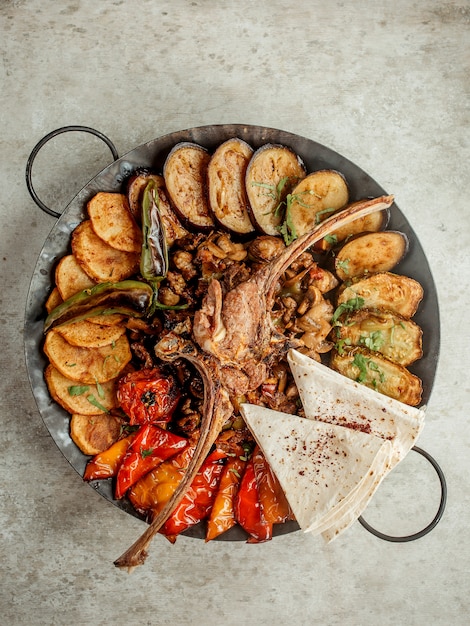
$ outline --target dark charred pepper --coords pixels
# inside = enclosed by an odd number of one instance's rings
[[[44,332],[57,325],[74,322],[97,315],[120,313],[133,317],[142,317],[146,315],[151,304],[153,293],[152,286],[137,280],[126,280],[115,283],[100,283],[88,289],[83,290],[72,296],[52,310],[45,320]]]

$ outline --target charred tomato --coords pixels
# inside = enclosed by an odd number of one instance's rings
[[[130,424],[165,423],[169,421],[177,405],[180,395],[176,382],[172,375],[164,374],[157,368],[146,368],[128,374],[121,379],[118,385],[117,396],[119,404],[129,418]]]

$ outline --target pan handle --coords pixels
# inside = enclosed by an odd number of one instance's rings
[[[432,521],[424,528],[412,534],[403,536],[395,536],[386,534],[374,528],[361,516],[358,519],[361,525],[370,533],[383,540],[396,543],[400,543],[412,541],[421,538],[430,532],[438,523],[442,517],[445,509],[447,497],[447,487],[445,477],[441,468],[437,462],[428,452],[417,446],[413,446],[411,450],[415,451],[425,458],[433,467],[437,474],[440,482],[441,492],[439,507]]]
[[[31,152],[28,159],[26,167],[26,184],[29,192],[33,200],[40,209],[46,213],[58,219],[61,214],[45,205],[38,196],[33,186],[32,179],[32,167],[35,159],[41,148],[51,139],[62,133],[76,131],[89,133],[94,135],[107,144],[111,151],[113,156],[113,161],[117,160],[119,156],[116,148],[110,139],[102,133],[90,127],[75,125],[69,125],[55,130],[49,133],[38,142]]]

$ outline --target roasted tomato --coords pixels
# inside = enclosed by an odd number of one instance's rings
[[[180,395],[174,378],[170,375],[165,375],[157,368],[150,368],[132,372],[123,377],[118,384],[117,396],[120,406],[128,416],[131,425],[151,423],[164,423],[169,421],[177,405]]]

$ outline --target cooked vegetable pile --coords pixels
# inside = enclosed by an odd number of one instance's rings
[[[44,351],[49,361],[44,375],[51,395],[70,415],[70,436],[84,454],[90,456],[83,479],[90,481],[113,478],[115,499],[128,498],[137,511],[151,521],[157,518],[180,485],[202,435],[207,399],[202,373],[190,358],[163,359],[161,342],[192,341],[204,333],[194,331],[195,314],[205,305],[212,281],[219,282],[223,295],[246,283],[302,236],[350,204],[348,184],[341,173],[329,169],[307,173],[301,159],[289,147],[269,144],[256,150],[234,137],[210,153],[204,147],[190,143],[177,144],[168,155],[162,173],[136,173],[127,181],[122,193],[99,192],[87,203],[88,217],[72,232],[70,252],[55,267],[55,285],[47,300]],[[420,405],[422,382],[406,368],[422,356],[422,331],[412,320],[424,293],[417,281],[391,272],[407,252],[408,242],[405,234],[385,230],[392,199],[373,212],[331,232],[293,260],[276,284],[272,309],[266,312],[275,331],[272,351],[244,386],[234,360],[224,371],[224,387],[230,390],[230,409],[210,451],[182,498],[159,530],[171,541],[191,526],[205,520],[207,540],[214,539],[238,523],[247,531],[249,543],[270,540],[274,525],[294,518],[285,494],[242,417],[240,406],[244,402],[303,417],[302,401],[287,360],[288,348],[325,363],[345,376],[411,406]],[[222,341],[225,327],[204,329]],[[205,347],[201,341],[197,358],[205,362]]]

